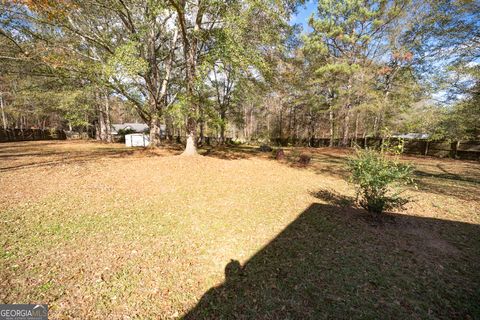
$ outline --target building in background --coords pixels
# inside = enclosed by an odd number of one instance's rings
[[[112,124],[112,132],[111,130],[112,135],[124,135],[128,133],[144,133],[149,131],[149,126],[143,123],[125,123],[123,124]]]

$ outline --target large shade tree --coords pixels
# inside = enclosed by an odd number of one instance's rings
[[[34,41],[41,52],[41,61],[53,68],[63,76],[81,79],[97,86],[99,95],[105,96],[107,101],[110,94],[119,95],[130,102],[142,119],[149,124],[151,146],[160,144],[159,125],[168,106],[175,102],[181,101],[185,107],[187,142],[185,154],[196,154],[197,122],[202,105],[199,100],[200,70],[208,65],[204,61],[225,57],[239,67],[252,67],[261,70],[262,55],[270,48],[281,45],[283,30],[288,28],[288,17],[296,4],[283,1],[213,1],[209,0],[187,1],[178,0],[162,1],[151,0],[147,1],[127,0],[109,1],[105,0],[93,1],[54,1],[31,0],[14,2],[3,5],[8,22],[8,29],[1,32],[24,52],[20,39],[28,38]]]

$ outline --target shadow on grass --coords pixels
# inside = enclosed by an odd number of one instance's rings
[[[335,205],[341,207],[346,207],[353,206],[355,199],[354,197],[345,196],[328,190],[322,189],[318,191],[313,192],[315,191],[310,192],[310,194],[318,199],[322,200],[333,205]]]
[[[184,315],[183,319],[391,319],[441,318],[446,319],[472,319],[480,316],[480,278],[478,272],[480,265],[480,227],[476,225],[435,219],[391,214],[392,222],[379,226],[372,226],[362,218],[366,212],[354,208],[314,203],[274,239],[242,265],[234,259],[225,268],[225,282],[205,293],[196,306]],[[336,198],[323,192],[318,196],[332,198],[334,202],[338,202]]]
[[[217,147],[206,147],[202,150],[198,151],[204,156],[216,158],[224,160],[233,160],[248,159],[255,156],[259,156],[262,154],[257,148],[253,147],[231,146],[219,146]]]
[[[426,177],[445,180],[456,181],[466,182],[474,184],[480,185],[480,179],[475,177],[465,176],[463,176],[458,174],[443,172],[445,173],[431,173],[419,170],[415,170],[414,174],[419,177]]]
[[[466,201],[480,201],[480,196],[479,187],[473,184],[465,183],[457,183],[453,182],[447,183],[444,181],[440,181],[433,179],[428,179],[425,178],[421,179],[416,179],[415,182],[419,190],[423,192],[436,194],[443,195]]]
[[[422,191],[437,194],[445,195],[462,200],[471,201],[476,201],[480,200],[479,188],[480,186],[480,181],[477,177],[450,173],[433,173],[417,170],[414,173],[417,179],[415,180],[417,187]]]
[[[120,143],[106,143],[90,141],[85,141],[80,148],[75,148],[75,142],[71,143],[72,148],[54,148],[57,146],[68,145],[68,143],[61,143],[57,142],[47,143],[34,141],[24,143],[8,144],[0,144],[0,172],[13,171],[26,168],[47,167],[70,164],[81,164],[105,158],[109,159],[122,158],[134,155],[144,157],[153,157],[171,155],[178,155],[183,151],[184,146],[174,142],[163,142],[159,148],[153,149],[141,147],[126,148]],[[91,144],[92,148],[86,149],[83,147],[87,143]],[[45,145],[51,149],[45,149]]]
[[[113,148],[111,149],[103,149],[92,151],[76,151],[70,150],[62,151],[30,153],[23,153],[1,154],[0,155],[6,166],[0,166],[0,172],[14,171],[26,168],[46,167],[69,164],[84,163],[97,160],[103,158],[121,158],[135,154],[135,150],[118,149]],[[8,165],[8,161],[17,160],[26,157],[37,157],[32,161],[12,165]]]
[[[325,175],[346,180],[350,174],[346,168],[347,158],[351,153],[342,149],[329,148],[321,149],[309,149],[303,148],[294,153],[290,150],[287,151],[285,159],[278,162],[293,168],[310,170],[320,175]],[[480,200],[480,196],[478,192],[478,187],[480,184],[478,177],[464,173],[457,174],[448,172],[444,169],[440,168],[443,172],[429,172],[425,170],[416,170],[415,173],[417,186],[422,191],[437,194],[448,195],[462,200],[473,201]],[[264,153],[259,151],[258,148],[247,146],[228,146],[211,148],[201,152],[205,156],[228,160],[248,159],[254,157],[262,157],[272,161],[276,161],[272,153]],[[298,155],[302,153],[307,154],[311,156],[311,161],[309,165],[300,165],[298,162]],[[410,162],[417,158],[409,156]],[[434,167],[437,168],[439,165],[435,163]],[[336,205],[344,206],[341,204],[336,202]]]
[[[24,147],[30,145],[33,143],[37,143],[42,145],[43,146],[57,145],[59,142],[63,142],[67,140],[37,140],[35,141],[16,141],[0,142],[0,148],[6,148],[10,149],[21,148],[26,148]]]
[[[37,152],[27,153],[29,152],[23,153],[14,153],[8,152],[10,153],[4,153],[0,152],[0,158],[3,159],[10,160],[19,159],[24,157],[41,156],[49,156],[61,154],[58,152],[52,151],[50,152]]]

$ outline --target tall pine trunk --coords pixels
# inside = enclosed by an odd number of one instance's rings
[[[198,144],[202,147],[205,141],[205,126],[204,115],[202,109],[199,109],[200,113],[199,126],[200,130],[199,135],[199,139]]]
[[[334,146],[334,133],[335,129],[334,120],[334,114],[332,108],[330,108],[329,113],[330,132],[330,139],[329,146],[332,147]]]
[[[347,106],[344,120],[343,133],[342,146],[344,147],[348,146],[349,140],[349,127],[350,115],[350,111],[348,107]]]
[[[345,116],[344,120],[343,133],[342,145],[343,147],[347,147],[349,143],[349,141],[350,131],[349,133],[350,118],[351,100],[351,99],[352,77],[349,77],[348,82],[348,87],[347,99],[346,103],[344,107],[345,111]]]
[[[358,135],[359,119],[359,112],[356,112],[355,119],[354,138],[353,136],[351,144],[352,148],[356,144]]]
[[[2,116],[3,127],[6,132],[7,129],[7,124],[4,108],[4,102],[3,97],[0,93],[0,104]]]
[[[226,113],[223,109],[220,114],[221,121],[220,126],[220,140],[222,145],[226,144],[225,143],[225,132],[226,122],[225,124],[226,118]]]

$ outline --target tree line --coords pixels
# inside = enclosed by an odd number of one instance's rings
[[[428,133],[431,138],[476,139],[480,133],[479,81],[480,3],[472,0],[319,0],[304,32],[290,20],[302,6],[302,1],[286,0],[34,0],[4,1],[0,5],[0,101],[3,128],[56,127],[71,129],[95,127],[99,139],[111,142],[111,119],[133,119],[149,124],[151,146],[160,146],[160,126],[164,124],[169,135],[183,134],[187,140],[185,154],[195,154],[197,143],[202,143],[205,136],[217,136],[223,144],[228,136],[249,140],[328,138],[347,146],[355,138],[413,132]]]

